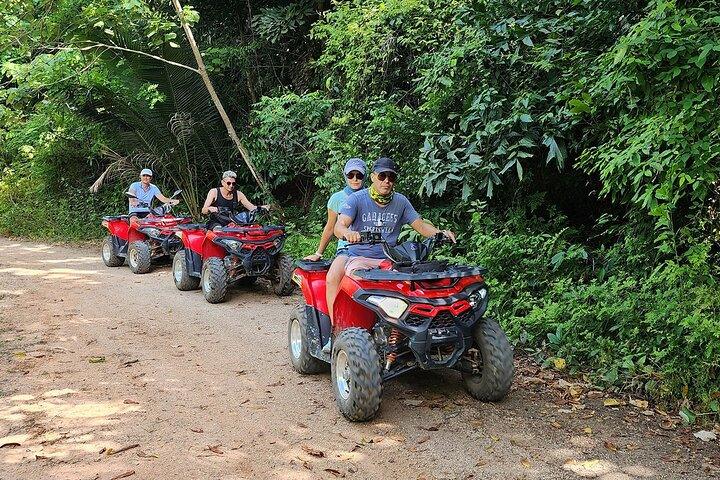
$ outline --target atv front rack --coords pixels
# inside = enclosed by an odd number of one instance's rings
[[[266,225],[268,226],[247,226],[231,227],[227,226],[221,228],[220,232],[233,233],[245,233],[261,231],[264,233],[267,233],[278,230],[285,231],[285,226]]]
[[[452,265],[441,271],[419,272],[415,273],[406,271],[388,270],[378,268],[365,270],[358,270],[352,273],[356,276],[365,280],[378,281],[420,281],[437,280],[447,278],[459,278],[483,275],[487,272],[484,267],[478,267],[458,265]],[[402,268],[407,270],[407,267]]]

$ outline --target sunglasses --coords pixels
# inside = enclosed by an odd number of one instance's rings
[[[380,182],[384,181],[387,179],[390,183],[395,183],[395,182],[397,178],[397,174],[392,172],[381,172],[377,174],[377,177]]]
[[[346,175],[347,179],[351,179],[356,178],[359,180],[363,180],[365,175],[364,174],[359,172],[352,171],[347,174]]]
[[[237,183],[235,182],[226,182],[226,184],[228,187],[233,186]]]

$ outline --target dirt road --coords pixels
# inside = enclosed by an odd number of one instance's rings
[[[718,442],[702,443],[686,429],[663,430],[674,423],[657,412],[628,405],[615,408],[603,407],[603,399],[546,372],[520,365],[517,380],[509,399],[499,404],[480,404],[465,395],[456,373],[411,373],[387,385],[379,417],[367,424],[350,424],[337,413],[328,374],[304,377],[291,370],[286,356],[286,322],[299,297],[279,299],[258,285],[251,291],[235,291],[227,304],[208,305],[199,292],[177,292],[167,266],[137,277],[126,268],[106,269],[96,250],[36,244],[0,238],[0,352],[2,363],[0,399],[0,479],[113,479],[204,479],[427,478],[567,479],[587,477],[618,480],[632,478],[710,478],[717,475],[720,460]]]

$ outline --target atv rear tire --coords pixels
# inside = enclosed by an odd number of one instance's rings
[[[512,381],[514,372],[513,357],[513,351],[505,334],[497,322],[491,319],[482,319],[476,326],[473,333],[475,343],[474,347],[480,351],[482,362],[479,373],[462,373],[464,386],[472,396],[478,400],[495,402],[503,399],[509,391]]]
[[[366,330],[358,328],[349,328],[340,332],[335,338],[333,342],[331,365],[331,378],[338,408],[347,419],[353,421],[366,421],[374,417],[380,406],[382,394],[382,382],[380,366],[380,359],[371,336]]]
[[[292,280],[292,274],[294,269],[293,265],[293,261],[291,257],[285,254],[278,255],[272,277],[272,287],[275,294],[279,296],[288,296],[292,294],[295,288],[295,284]]]
[[[314,357],[309,353],[309,342],[307,336],[307,318],[305,306],[303,305],[296,308],[291,317],[288,324],[288,350],[291,364],[294,370],[302,374],[312,374],[324,372],[328,370],[329,364]]]
[[[172,269],[173,277],[176,288],[181,291],[189,291],[198,289],[200,283],[200,279],[189,275],[186,258],[186,253],[183,248],[174,254]]]
[[[228,283],[228,278],[227,271],[224,264],[223,259],[216,257],[210,257],[203,263],[201,275],[201,287],[206,300],[210,303],[214,304],[223,302],[226,298]]]
[[[125,260],[124,258],[117,255],[118,251],[111,235],[106,236],[102,246],[101,257],[106,266],[111,267],[118,267],[123,265]]]
[[[148,242],[144,241],[136,241],[131,243],[128,252],[128,264],[132,272],[136,274],[144,274],[149,272],[151,268],[151,259],[152,259],[150,246]]]

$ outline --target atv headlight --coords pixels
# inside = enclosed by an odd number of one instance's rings
[[[226,246],[232,250],[236,251],[241,249],[242,247],[242,242],[237,240],[227,239],[229,240],[222,240],[222,243]]]
[[[487,289],[483,288],[482,288],[478,290],[469,295],[469,300],[471,305],[474,306],[481,303],[486,298],[487,294]]]
[[[151,237],[155,236],[159,236],[161,231],[161,230],[157,228],[150,227],[148,228],[143,228],[139,231]]]
[[[387,316],[394,319],[398,319],[405,311],[408,307],[408,303],[402,300],[397,298],[373,295],[372,295],[367,298],[368,302],[377,306],[380,307]]]

